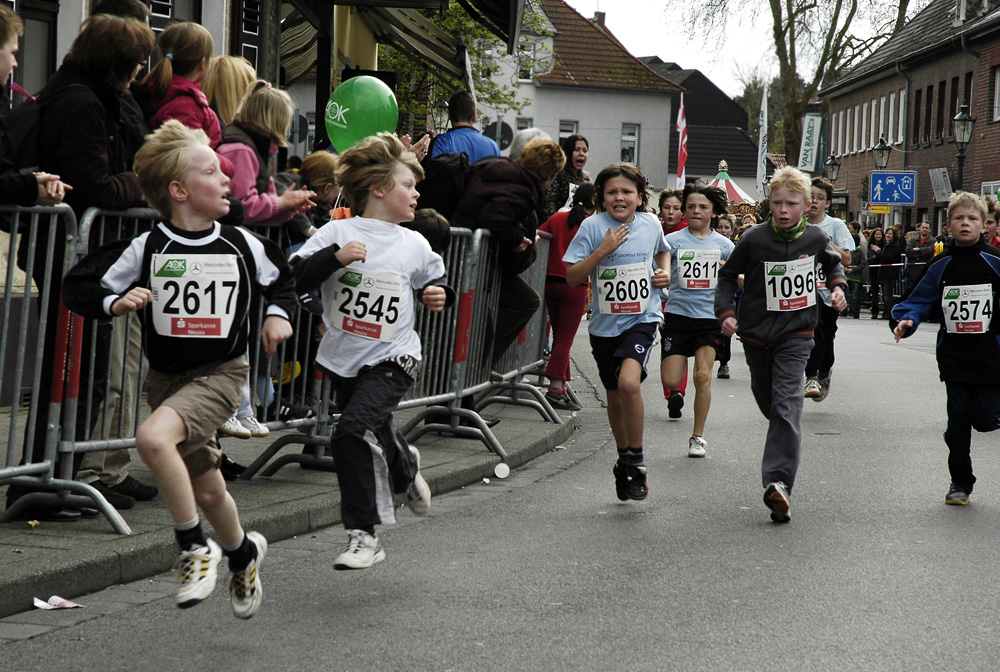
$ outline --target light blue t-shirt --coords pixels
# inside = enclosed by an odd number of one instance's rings
[[[816,224],[809,223],[809,225],[818,227],[823,230],[835,245],[849,252],[856,248],[850,231],[844,221],[838,218],[827,215],[822,221]],[[826,306],[832,306],[831,291],[824,286],[816,292]],[[825,276],[819,264],[817,264],[817,276],[825,284]]]
[[[659,323],[662,319],[659,294],[651,285],[654,255],[670,251],[657,218],[653,214],[637,212],[629,225],[628,240],[614,252],[603,258],[590,276],[593,293],[592,314],[589,323],[589,334],[601,337],[618,336],[637,324],[648,323]],[[585,219],[563,257],[563,261],[572,264],[585,260],[598,248],[609,228],[614,229],[621,225],[604,211]]]
[[[716,281],[722,262],[728,259],[734,245],[730,240],[712,230],[706,238],[698,238],[687,228],[667,235],[666,240],[671,249],[671,277],[668,300],[666,304],[665,312],[697,319],[715,319],[714,302]]]

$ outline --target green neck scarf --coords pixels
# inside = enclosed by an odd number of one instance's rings
[[[805,231],[807,224],[807,219],[804,215],[797,226],[792,228],[784,229],[777,225],[772,218],[771,225],[771,233],[772,239],[778,242],[783,242],[787,243],[797,240]]]

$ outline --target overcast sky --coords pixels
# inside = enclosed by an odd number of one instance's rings
[[[670,16],[664,9],[664,0],[565,0],[585,18],[592,18],[595,11],[604,11],[606,15],[606,26],[626,47],[633,56],[658,56],[666,62],[675,62],[685,69],[698,69],[732,98],[743,92],[737,74],[737,62],[743,70],[762,62],[766,63],[772,75],[776,73],[773,56],[768,16],[758,17],[755,27],[749,25],[750,18],[729,22],[726,35],[717,34],[693,40],[684,29],[682,18]]]

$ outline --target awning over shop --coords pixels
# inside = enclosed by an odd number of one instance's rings
[[[390,44],[401,51],[412,55],[432,67],[445,72],[458,80],[467,81],[469,69],[465,49],[452,37],[446,33],[416,10],[379,7],[358,7],[358,13],[371,28],[377,40],[381,43]]]

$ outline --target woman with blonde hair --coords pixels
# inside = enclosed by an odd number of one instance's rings
[[[214,149],[221,141],[221,126],[216,113],[210,108],[208,100],[199,86],[205,78],[214,47],[211,33],[198,23],[182,22],[169,26],[158,37],[157,44],[161,59],[142,82],[150,90],[150,100],[146,107],[145,114],[151,130],[155,130],[168,119],[176,119],[189,128],[205,130]]]
[[[202,89],[211,107],[217,114],[222,125],[226,126],[233,123],[239,106],[248,89],[257,79],[256,71],[245,57],[225,55],[215,57],[209,62],[202,85]]]

